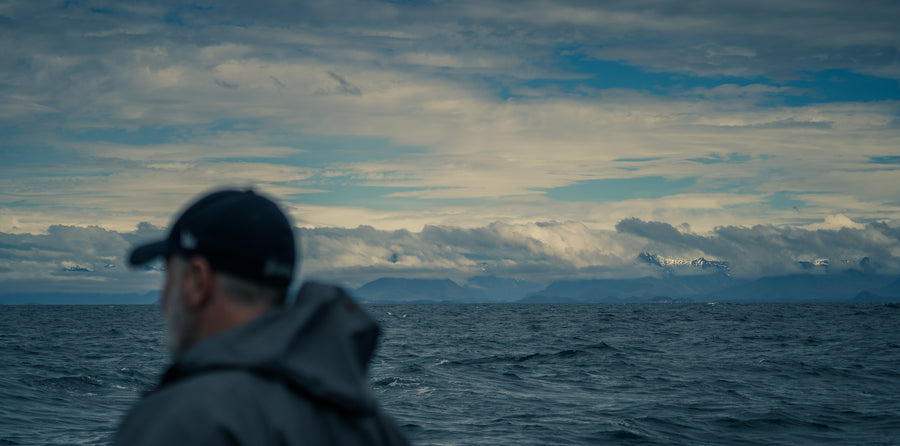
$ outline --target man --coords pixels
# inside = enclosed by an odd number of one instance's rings
[[[369,387],[365,372],[376,343],[378,327],[340,288],[314,283],[303,286],[294,305],[284,309],[285,295],[294,271],[295,251],[292,227],[276,204],[252,191],[224,190],[205,196],[186,209],[174,223],[166,239],[133,249],[129,260],[132,265],[142,265],[156,258],[165,258],[167,270],[161,305],[167,324],[168,341],[175,358],[158,385],[135,406],[121,424],[114,443],[121,445],[294,445],[305,444],[378,445],[408,444],[396,424],[381,411]]]

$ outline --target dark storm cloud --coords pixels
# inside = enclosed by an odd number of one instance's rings
[[[698,237],[683,233],[674,227],[667,223],[659,222],[645,222],[636,218],[631,218],[620,221],[616,227],[617,231],[624,233],[628,233],[656,241],[660,241],[674,246],[687,247],[694,247],[700,241]]]

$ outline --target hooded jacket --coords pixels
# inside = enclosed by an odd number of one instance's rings
[[[166,372],[157,388],[146,395],[123,420],[115,439],[116,445],[292,445],[321,444],[348,445],[404,445],[408,443],[395,423],[381,411],[368,383],[367,365],[373,354],[379,330],[374,321],[340,288],[308,282],[301,289],[295,304],[284,309],[271,311],[251,322],[198,343],[180,355]]]

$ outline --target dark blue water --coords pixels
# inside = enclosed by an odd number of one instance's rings
[[[415,444],[532,444],[900,444],[900,304],[598,304],[530,305],[499,304],[495,305],[375,305],[367,307],[384,327],[384,337],[371,371],[372,384],[386,410],[394,416]],[[161,343],[162,325],[156,308],[147,306],[0,306],[0,445],[106,444],[122,414],[153,384],[167,360]]]

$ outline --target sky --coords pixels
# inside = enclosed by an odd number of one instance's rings
[[[200,194],[222,187],[251,187],[277,200],[295,224],[302,247],[301,277],[357,286],[379,277],[467,278],[484,274],[540,282],[584,278],[638,277],[663,273],[637,258],[642,251],[676,260],[702,257],[726,262],[736,278],[802,272],[802,263],[828,258],[831,270],[864,268],[881,274],[900,274],[900,3],[893,1],[508,1],[239,1],[153,2],[0,0],[0,251],[0,293],[67,291],[110,293],[159,289],[160,270],[130,270],[124,262],[131,245],[163,236],[175,213]]]

